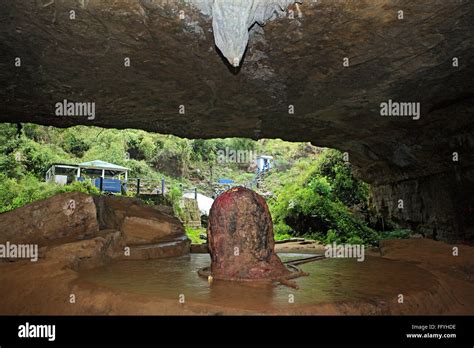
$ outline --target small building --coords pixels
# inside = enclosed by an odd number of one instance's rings
[[[121,179],[127,182],[129,168],[124,167],[103,161],[99,160],[95,160],[93,161],[80,163],[78,166],[78,177],[81,177],[81,175],[87,175],[95,177],[110,178],[114,178]]]
[[[60,185],[65,185],[73,182],[77,176],[78,170],[78,165],[62,164],[56,163],[51,166],[46,173],[45,178],[46,182],[59,184]]]
[[[79,181],[83,181],[90,180],[92,184],[103,191],[107,192],[120,193],[122,190],[122,184],[127,182],[129,168],[120,166],[100,160],[96,160],[88,162],[84,162],[77,165],[65,164],[53,164],[46,174],[46,181],[55,183],[61,185],[69,184],[76,180]]]
[[[258,157],[257,158],[257,171],[260,172],[264,172],[270,170],[272,167],[272,163],[273,157],[271,156],[262,155]]]

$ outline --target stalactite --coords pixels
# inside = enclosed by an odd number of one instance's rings
[[[288,6],[293,3],[302,1],[290,0],[192,0],[193,4],[200,9],[203,13],[212,17],[212,21],[215,41],[216,45],[232,66],[237,67],[240,65],[249,40],[249,30],[254,24],[263,25],[268,21],[284,14]]]

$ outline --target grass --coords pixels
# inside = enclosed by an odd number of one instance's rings
[[[195,229],[187,227],[186,228],[186,233],[191,240],[193,244],[201,244],[206,242],[200,238],[199,235],[202,233],[206,234],[206,229],[203,228]]]
[[[286,234],[279,234],[275,233],[274,236],[274,240],[277,241],[289,239],[294,237],[290,235],[285,233]]]
[[[389,239],[406,239],[410,237],[411,230],[407,229],[395,229],[397,230],[383,232],[379,231],[380,240]]]

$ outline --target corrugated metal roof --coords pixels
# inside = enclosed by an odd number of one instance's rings
[[[79,167],[84,168],[82,167],[87,167],[103,169],[112,170],[128,170],[130,169],[125,167],[119,166],[114,164],[99,160],[93,160],[95,161],[84,162],[79,164]]]

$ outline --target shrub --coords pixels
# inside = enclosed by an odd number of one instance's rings
[[[189,228],[191,227],[186,227],[186,233],[190,240],[195,244],[201,244],[206,242],[200,238],[200,234],[202,233],[206,234],[206,230],[202,228],[197,229]]]
[[[183,216],[183,211],[181,207],[180,206],[180,202],[182,198],[183,194],[183,193],[179,186],[173,186],[169,192],[169,196],[172,203],[173,208],[175,215],[176,215],[182,218]]]
[[[81,192],[89,194],[99,194],[99,190],[89,183],[83,182],[75,182],[69,185],[62,186],[52,183],[42,182],[32,175],[26,175],[19,179],[8,178],[4,174],[0,174],[0,213],[9,211],[20,207],[35,201],[45,199],[59,193],[68,192]]]
[[[275,230],[277,234],[290,234],[298,236],[307,236],[328,243],[337,242],[364,243],[375,244],[378,238],[377,232],[368,227],[365,222],[360,220],[350,212],[347,206],[348,202],[367,203],[367,191],[363,190],[364,185],[352,176],[351,169],[342,159],[342,155],[334,150],[327,150],[327,154],[323,155],[321,159],[284,186],[277,193],[277,199],[270,201],[270,206],[275,223]]]
[[[157,147],[152,137],[144,132],[138,132],[136,131],[130,134],[127,143],[127,151],[131,159],[142,160],[150,160],[154,155],[156,153]]]
[[[79,138],[75,135],[74,134],[69,132],[65,136],[63,140],[63,147],[65,151],[75,156],[80,158],[81,157],[85,154],[85,152],[89,150],[90,146],[83,140]]]

